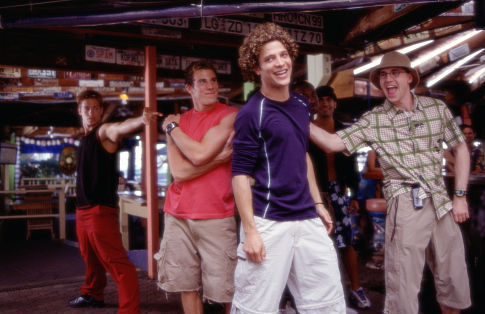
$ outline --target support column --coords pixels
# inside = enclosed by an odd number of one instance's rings
[[[153,120],[150,124],[145,126],[145,138],[144,145],[145,167],[147,210],[147,250],[148,274],[149,278],[154,279],[157,277],[157,270],[155,261],[153,256],[158,249],[159,241],[159,224],[158,201],[157,171],[156,164],[157,125]],[[156,90],[156,47],[152,46],[145,46],[145,107],[153,111],[157,111]]]

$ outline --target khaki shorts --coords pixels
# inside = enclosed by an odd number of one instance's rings
[[[433,273],[438,303],[457,309],[465,309],[471,305],[470,292],[463,240],[459,227],[449,212],[438,221],[431,198],[423,199],[423,208],[419,210],[414,209],[410,193],[404,193],[388,201],[386,221],[385,264],[386,297],[385,302],[385,313],[418,313],[418,298],[425,261]],[[396,231],[391,241],[393,230]]]
[[[234,292],[234,272],[236,264],[237,235],[235,217],[218,219],[194,220],[177,218],[165,212],[165,228],[159,251],[154,257],[157,261],[158,267],[158,286],[162,289],[169,292],[200,291],[204,299],[220,303],[231,303]]]

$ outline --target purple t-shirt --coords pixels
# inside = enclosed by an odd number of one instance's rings
[[[310,112],[308,103],[304,97],[291,91],[289,100],[282,102],[273,101],[263,96],[260,92],[256,92],[238,113],[235,122],[235,136],[233,142],[234,150],[232,164],[232,176],[243,174],[251,176],[255,181],[252,186],[254,215],[272,220],[287,221],[308,219],[317,217],[314,201],[310,195],[307,174],[306,154],[308,147]]]

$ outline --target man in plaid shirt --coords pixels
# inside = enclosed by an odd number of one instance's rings
[[[418,313],[418,296],[425,261],[434,274],[437,298],[443,313],[457,313],[471,305],[468,277],[462,236],[458,224],[469,218],[466,194],[470,161],[463,134],[455,122],[450,111],[442,101],[428,97],[416,96],[411,90],[419,83],[419,73],[411,67],[409,58],[397,52],[389,52],[383,56],[380,64],[370,73],[370,80],[383,91],[386,98],[383,104],[363,114],[358,122],[334,134],[330,134],[312,123],[310,127],[310,139],[327,152],[343,151],[350,154],[367,145],[377,152],[384,176],[383,189],[387,204],[385,255],[385,276],[386,288],[385,313]],[[441,172],[443,153],[442,141],[453,147],[456,158],[455,173],[455,191],[452,202],[448,196]]]

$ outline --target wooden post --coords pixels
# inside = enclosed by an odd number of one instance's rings
[[[145,126],[145,138],[144,145],[145,167],[147,210],[147,233],[148,275],[150,279],[155,279],[157,274],[156,264],[153,256],[158,249],[159,241],[159,224],[158,201],[158,190],[157,179],[156,156],[157,129],[156,122],[152,122]],[[157,111],[156,90],[156,47],[152,46],[145,46],[145,107],[153,111]]]

